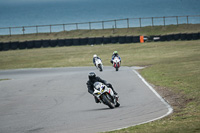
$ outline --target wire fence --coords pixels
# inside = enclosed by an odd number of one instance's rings
[[[134,18],[119,19],[102,21],[85,22],[81,23],[72,23],[62,24],[42,25],[28,26],[10,27],[6,27],[0,28],[0,35],[11,35],[9,36],[20,34],[31,34],[46,33],[59,32],[64,31],[79,30],[86,29],[84,30],[101,29],[121,28],[144,27],[147,26],[163,26],[170,25],[189,24],[199,24],[200,22],[200,15],[190,15],[186,16],[174,16],[154,17]]]

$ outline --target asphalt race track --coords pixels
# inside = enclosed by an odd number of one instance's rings
[[[0,79],[10,79],[0,81],[0,133],[73,133],[77,132],[86,133],[91,133],[107,131],[118,129],[147,122],[161,118],[172,112],[172,110],[169,105],[154,92],[137,74],[133,68],[129,67],[121,67],[117,73],[113,67],[104,67],[104,71],[100,72],[94,67],[71,67],[69,68],[56,68],[34,69],[8,70],[0,71]],[[92,95],[87,92],[86,82],[88,79],[88,73],[92,71],[96,72],[97,75],[111,83],[119,95],[121,104],[120,108],[110,109],[103,104],[96,104]]]

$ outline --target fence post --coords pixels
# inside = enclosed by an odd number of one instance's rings
[[[117,28],[116,20],[114,20],[115,24],[115,28]]]
[[[129,28],[129,18],[127,18],[127,28]]]
[[[11,27],[9,27],[9,33],[11,37]]]
[[[176,16],[177,24],[178,27],[178,16]]]
[[[104,29],[104,21],[102,21],[102,29]]]
[[[139,18],[140,27],[141,29],[141,18]]]
[[[76,30],[78,30],[78,23],[76,23]]]
[[[23,27],[22,27],[23,34],[23,36],[25,32],[25,28]]]
[[[65,24],[63,24],[63,31],[65,31]]]
[[[154,18],[152,16],[152,26],[154,26],[154,21],[153,20]]]
[[[89,28],[91,31],[91,22],[89,22]]]
[[[187,17],[187,24],[189,24],[188,15]]]
[[[38,35],[38,26],[36,26],[36,32]]]
[[[165,17],[163,17],[164,27],[165,25]]]
[[[51,24],[50,26],[50,34],[51,32]]]

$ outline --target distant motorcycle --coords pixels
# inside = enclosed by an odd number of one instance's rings
[[[119,70],[120,64],[120,59],[117,57],[116,56],[113,60],[113,66],[116,70],[117,72]]]
[[[101,60],[97,58],[95,60],[96,68],[100,70],[98,71],[103,71],[103,64]]]
[[[119,107],[120,105],[118,101],[118,96],[115,96],[111,88],[108,87],[104,84],[100,82],[95,82],[94,85],[94,90],[93,95],[101,102],[99,103],[103,103],[108,106],[112,109],[116,107]]]

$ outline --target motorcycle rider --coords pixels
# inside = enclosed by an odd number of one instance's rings
[[[96,67],[95,59],[100,59],[102,61],[100,58],[101,57],[98,57],[95,53],[93,56],[93,63]]]
[[[118,98],[117,93],[116,91],[115,93],[115,91],[111,84],[109,83],[105,80],[104,80],[97,76],[96,75],[94,72],[90,72],[88,76],[89,79],[86,84],[87,84],[88,92],[93,95],[94,89],[94,85],[92,85],[96,82],[100,82],[104,84],[108,87],[110,87],[113,91],[115,96],[116,95]],[[95,96],[94,99],[95,97],[95,102],[98,103],[99,101]]]
[[[118,57],[120,61],[121,64],[121,58],[118,53],[117,51],[114,51],[110,62],[113,64],[113,61],[115,57]]]

